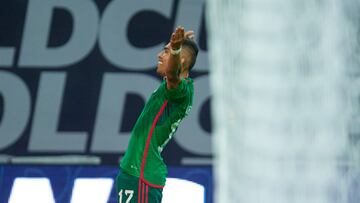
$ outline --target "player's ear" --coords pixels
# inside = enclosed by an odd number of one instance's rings
[[[186,77],[190,76],[188,74],[188,71],[185,72],[186,68],[187,70],[188,68],[185,58],[181,58],[181,62],[180,60],[181,66],[181,72],[185,73],[183,72],[187,73],[185,76]]]
[[[180,62],[182,71],[184,69],[186,65],[185,60],[185,58],[183,57],[181,57]]]

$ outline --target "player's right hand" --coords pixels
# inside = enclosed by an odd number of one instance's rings
[[[175,32],[172,33],[170,41],[170,48],[174,50],[177,50],[181,48],[181,46],[185,39],[185,34],[184,27],[180,26],[178,26],[175,31]]]

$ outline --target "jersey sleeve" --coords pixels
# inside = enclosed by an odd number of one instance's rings
[[[180,83],[178,84],[177,88],[171,89],[167,89],[165,84],[165,93],[166,97],[170,100],[179,100],[187,96],[191,93],[190,90],[191,92],[190,86],[192,85],[193,81],[190,79],[182,79]]]

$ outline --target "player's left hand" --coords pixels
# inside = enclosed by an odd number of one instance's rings
[[[185,38],[189,39],[194,40],[195,36],[195,34],[193,30],[188,30],[190,31],[186,31],[185,34]]]

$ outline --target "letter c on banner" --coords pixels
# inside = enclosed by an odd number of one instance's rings
[[[127,37],[127,27],[130,20],[137,12],[144,10],[150,10],[155,11],[169,18],[171,17],[171,11],[172,1],[154,0],[149,1],[147,0],[136,1],[130,0],[115,0],[110,2],[107,8],[104,12],[101,23],[100,32],[99,46],[106,59],[115,66],[127,68],[134,70],[143,70],[146,68],[152,67],[156,65],[156,58],[157,54],[165,44],[160,44],[156,46],[148,48],[137,48],[131,45]],[[145,38],[147,33],[143,33]]]

